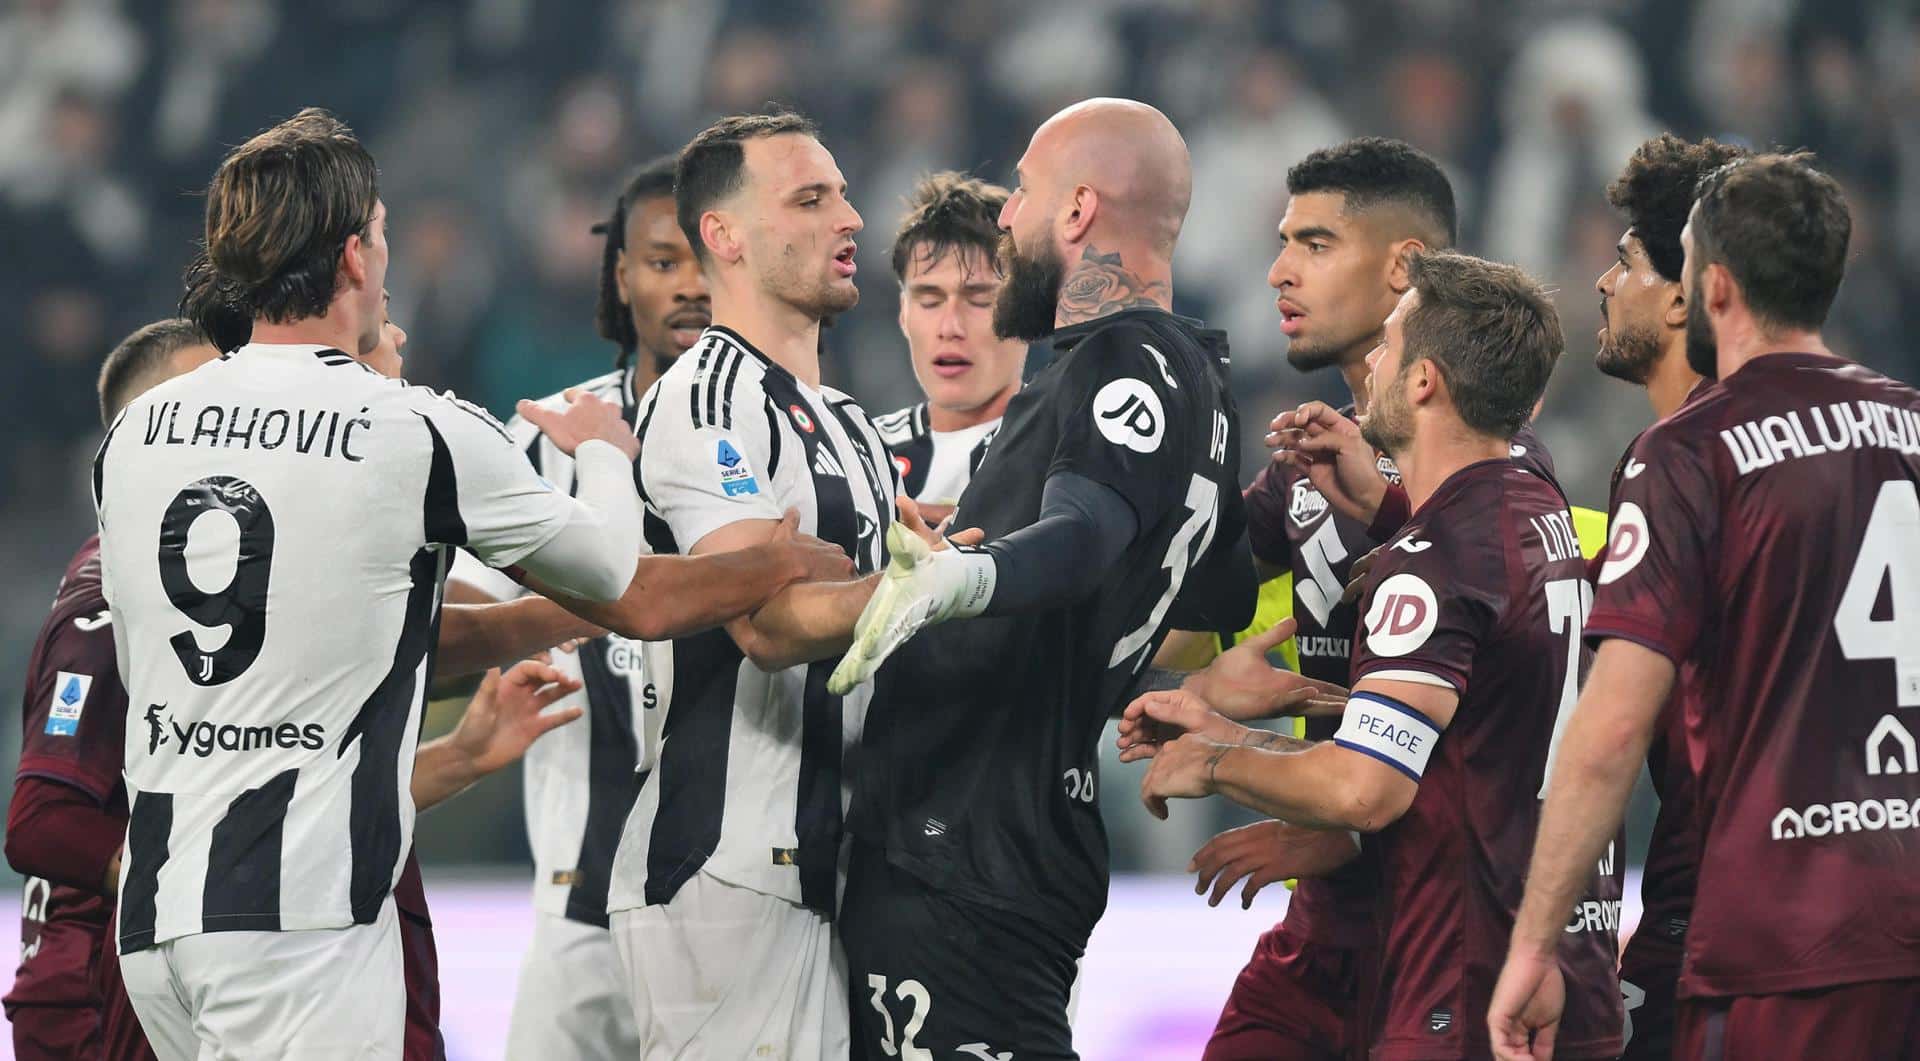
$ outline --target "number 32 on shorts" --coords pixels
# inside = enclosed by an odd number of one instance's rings
[[[867,984],[872,990],[869,1003],[881,1017],[884,1030],[880,1045],[882,1052],[889,1057],[897,1057],[902,1061],[934,1061],[934,1053],[914,1042],[934,1004],[925,986],[915,979],[900,980],[893,988],[892,997],[908,1006],[906,1022],[896,1042],[894,1017],[888,1006],[888,980],[880,974],[867,974]],[[956,1049],[959,1054],[979,1058],[983,1061],[1015,1061],[1012,1051],[996,1052],[983,1041],[959,1045]]]

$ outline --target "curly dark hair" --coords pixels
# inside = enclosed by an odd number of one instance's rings
[[[1358,212],[1388,203],[1413,209],[1430,227],[1425,240],[1430,251],[1450,248],[1457,239],[1457,211],[1450,181],[1435,159],[1400,140],[1377,137],[1359,137],[1311,153],[1287,171],[1287,187],[1292,196],[1321,191],[1344,193],[1346,210]]]
[[[1608,202],[1625,217],[1633,235],[1639,239],[1655,269],[1663,278],[1677,283],[1681,278],[1684,257],[1679,236],[1686,223],[1701,179],[1730,162],[1751,155],[1747,148],[1706,139],[1693,143],[1667,132],[1642,143],[1607,190]]]
[[[952,251],[978,250],[990,264],[995,262],[1000,239],[998,217],[1010,194],[1006,188],[955,171],[939,171],[921,178],[907,198],[908,211],[902,220],[893,244],[891,263],[896,279],[903,280],[908,265],[914,261],[933,261]]]
[[[819,139],[819,128],[808,118],[794,111],[778,110],[767,114],[725,116],[697,134],[679,153],[675,171],[676,217],[698,260],[705,264],[709,259],[699,229],[701,215],[741,188],[744,166],[744,143],[749,140],[792,134]]]
[[[635,205],[649,200],[673,197],[676,157],[669,155],[651,160],[634,172],[617,198],[609,218],[593,226],[592,232],[605,236],[600,281],[595,314],[596,330],[600,336],[614,343],[619,350],[615,365],[623,367],[637,349],[639,341],[628,307],[620,301],[616,270],[621,252],[625,249],[629,217]]]

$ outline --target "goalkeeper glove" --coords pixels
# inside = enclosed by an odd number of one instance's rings
[[[875,591],[857,621],[853,643],[829,679],[828,691],[841,696],[871,677],[894,651],[923,627],[955,618],[969,618],[982,613],[992,596],[997,568],[990,554],[951,547],[937,550],[897,520],[889,528],[887,540],[891,560]]]

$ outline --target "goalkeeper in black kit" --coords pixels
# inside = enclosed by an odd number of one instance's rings
[[[1086,100],[1042,124],[1017,168],[1019,183],[1000,216],[1007,277],[994,312],[1000,335],[1052,342],[1056,357],[1009,405],[1004,427],[962,497],[953,525],[986,532],[982,548],[935,544],[897,524],[890,535],[893,561],[861,616],[855,640],[832,680],[841,689],[875,675],[877,685],[856,769],[849,826],[854,842],[839,924],[849,964],[856,1058],[1075,1058],[1066,1008],[1078,961],[1107,900],[1108,850],[1097,802],[1097,746],[1105,721],[1125,705],[1170,626],[1238,630],[1252,619],[1256,587],[1245,535],[1225,336],[1172,313],[1171,260],[1190,197],[1190,162],[1181,135],[1158,110],[1127,100]]]

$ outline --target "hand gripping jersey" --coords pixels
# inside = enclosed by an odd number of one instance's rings
[[[1446,686],[1459,692],[1458,709],[1438,740],[1409,811],[1370,841],[1382,867],[1378,923],[1384,927],[1380,1003],[1384,1009],[1372,1056],[1383,1059],[1483,1056],[1488,1052],[1486,1014],[1524,886],[1554,741],[1577,696],[1585,655],[1579,634],[1592,592],[1565,501],[1554,484],[1501,459],[1471,465],[1446,479],[1382,552],[1365,599],[1353,666],[1354,683],[1370,678]],[[1615,967],[1621,867],[1616,843],[1569,920],[1559,953],[1568,996],[1555,1056],[1574,1058],[1615,1057],[1623,1018]]]
[[[956,431],[940,432],[930,429],[928,403],[924,402],[873,419],[891,454],[909,496],[918,501],[935,504],[953,504],[958,501],[1003,423],[1003,417]]]
[[[1353,565],[1398,529],[1399,516],[1383,512],[1371,527],[1336,511],[1298,468],[1269,462],[1246,491],[1248,534],[1254,555],[1267,564],[1292,572],[1299,672],[1314,679],[1350,685],[1352,641],[1359,616],[1356,604],[1341,602]],[[1325,878],[1302,880],[1296,887],[1283,920],[1289,931],[1305,939],[1341,947],[1372,947],[1377,939],[1373,921],[1375,879],[1368,859],[1360,859]],[[1554,468],[1546,448],[1527,424],[1514,439],[1509,454],[1519,466],[1553,482]],[[1305,719],[1305,737],[1316,740],[1331,739],[1340,719]],[[1397,488],[1400,476],[1390,459],[1383,455],[1377,461],[1384,479]],[[1352,419],[1355,410],[1349,405],[1340,414]]]
[[[1106,719],[1124,706],[1170,625],[1191,629],[1239,629],[1251,616],[1256,587],[1246,553],[1224,335],[1158,310],[1131,310],[1059,330],[1053,342],[1060,356],[1012,400],[1000,434],[969,486],[954,523],[998,538],[1036,521],[1047,475],[1064,470],[1104,484],[1124,496],[1138,517],[1138,535],[1095,593],[1074,604],[1042,612],[959,621],[921,631],[880,670],[862,749],[853,822],[856,837],[933,887],[1032,918],[1077,953],[1105,905],[1108,848],[1098,809],[1097,743]]]
[[[414,820],[409,788],[449,546],[465,546],[492,567],[517,563],[565,529],[573,502],[540,480],[497,422],[476,407],[378,375],[339,351],[313,346],[250,345],[136,398],[111,428],[94,465],[104,580],[130,700],[124,771],[132,803],[118,914],[122,953],[197,932],[334,928],[375,922],[401,868]]]
[[[847,793],[843,753],[859,736],[872,686],[838,698],[825,690],[834,659],[764,673],[744,656],[723,628],[646,647],[646,667],[665,715],[657,761],[624,827],[608,907],[613,911],[667,903],[697,871],[832,915]],[[725,327],[713,326],[649,391],[641,403],[640,483],[647,543],[656,554],[686,553],[716,529],[744,520],[780,520],[788,507],[800,510],[800,530],[842,547],[864,575],[886,566],[883,535],[899,485],[885,447],[858,403],[830,388],[812,389]]]
[[[1641,436],[1622,475],[1588,636],[1632,640],[1670,657],[1679,669],[1687,749],[1696,781],[1699,875],[1680,980],[1680,997],[1771,994],[1920,974],[1920,645],[1920,392],[1852,362],[1820,355],[1784,353],[1758,357]]]

